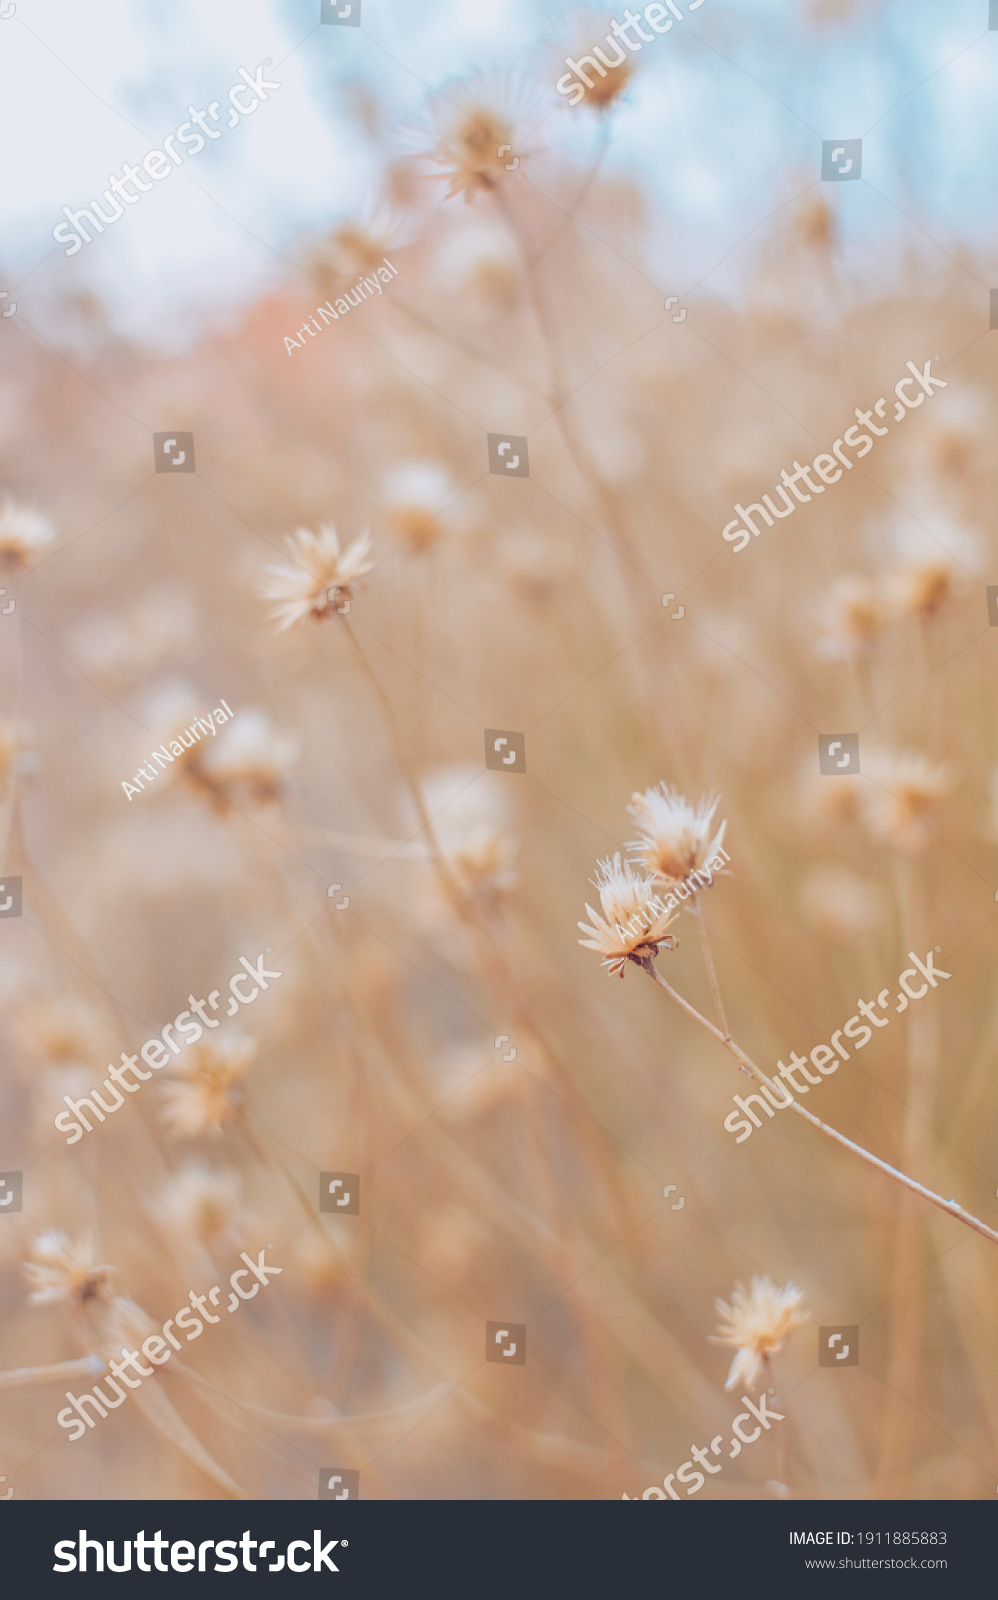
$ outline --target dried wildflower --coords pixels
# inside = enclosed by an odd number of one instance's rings
[[[890,581],[891,594],[899,614],[927,618],[935,616],[954,598],[957,591],[957,577],[955,565],[944,557],[933,560],[913,561],[892,575]]]
[[[38,993],[24,998],[16,1008],[17,1031],[26,1049],[36,1057],[61,1067],[81,1064],[95,1060],[103,1054],[105,1041],[98,1016],[90,1005],[71,992],[67,992],[43,998]]]
[[[46,516],[34,509],[20,505],[8,495],[0,506],[0,572],[16,574],[26,570],[36,561],[44,546],[55,538],[55,528]]]
[[[928,843],[932,836],[929,819],[938,806],[954,789],[958,780],[956,772],[948,763],[932,763],[924,754],[910,751],[880,753],[865,765],[864,813],[867,824],[874,837],[903,853],[916,853]]]
[[[854,659],[869,653],[879,634],[892,622],[892,610],[881,585],[866,576],[850,574],[842,578],[835,586],[826,614],[827,631],[815,644],[815,654],[826,660]]]
[[[192,1162],[182,1168],[171,1177],[163,1191],[162,1208],[165,1214],[203,1242],[209,1242],[229,1225],[236,1211],[241,1195],[242,1181],[238,1172],[232,1168],[217,1171],[200,1162]]]
[[[307,259],[307,267],[318,284],[320,293],[331,295],[344,284],[374,271],[382,265],[395,243],[387,212],[380,208],[367,215],[353,219],[345,219],[323,240],[312,248]]]
[[[626,846],[634,858],[658,880],[667,884],[680,883],[711,860],[723,843],[726,821],[722,823],[711,841],[710,828],[720,797],[710,795],[693,804],[663,783],[640,793],[633,793],[628,813],[642,830],[640,837]]]
[[[516,112],[509,89],[477,76],[468,82],[451,81],[430,100],[425,120],[429,144],[419,152],[442,170],[440,176],[449,180],[447,199],[462,194],[467,204],[481,194],[495,191],[506,176],[511,151],[520,160],[516,127]]]
[[[576,13],[570,24],[567,49],[564,38],[559,45],[556,58],[558,70],[562,72],[569,61],[579,62],[570,80],[571,90],[580,89],[582,94],[573,94],[568,100],[569,106],[581,105],[605,114],[630,86],[635,72],[634,59],[611,30],[599,44],[593,44],[607,24],[609,16],[589,9]],[[589,58],[582,69],[582,60],[585,56]]]
[[[268,566],[259,592],[263,598],[281,601],[270,614],[270,619],[278,622],[280,631],[311,618],[316,621],[324,620],[352,598],[357,581],[373,567],[369,534],[363,532],[342,551],[335,528],[331,525],[321,525],[318,535],[303,527],[285,541],[296,565]]]
[[[677,915],[664,910],[656,893],[656,881],[638,874],[616,854],[598,863],[597,878],[592,881],[600,895],[602,916],[586,904],[591,926],[579,921],[578,926],[583,932],[595,936],[578,942],[597,951],[604,957],[602,964],[609,968],[609,975],[623,976],[629,961],[644,962],[656,956],[662,946],[671,950],[677,947],[678,939],[665,933]]]
[[[109,1285],[114,1269],[106,1265],[96,1265],[93,1236],[86,1236],[76,1245],[63,1232],[50,1232],[38,1237],[32,1248],[33,1260],[25,1264],[25,1274],[34,1287],[28,1298],[30,1303],[37,1305],[65,1301],[74,1309],[79,1309],[94,1301],[103,1301],[109,1306],[113,1300]]]
[[[256,1042],[244,1037],[224,1037],[210,1042],[200,1042],[190,1047],[184,1064],[176,1069],[176,1077],[163,1086],[163,1118],[171,1132],[180,1137],[196,1137],[219,1134],[222,1128],[235,1120],[242,1100],[242,1080],[256,1052]]]
[[[202,769],[207,780],[226,800],[243,791],[254,802],[265,803],[277,799],[284,786],[287,774],[300,753],[300,741],[289,735],[279,735],[268,718],[259,710],[247,709],[238,714],[235,719],[204,752]]]
[[[439,463],[432,461],[411,461],[394,468],[385,479],[385,511],[394,530],[417,552],[425,551],[435,540],[440,532],[440,513],[456,496],[457,490],[447,469]]]
[[[750,1389],[757,1388],[769,1357],[781,1350],[784,1339],[808,1319],[809,1314],[799,1309],[804,1291],[789,1283],[779,1290],[767,1276],[753,1276],[751,1294],[747,1294],[741,1284],[736,1284],[730,1306],[718,1299],[715,1303],[721,1318],[721,1332],[709,1341],[735,1348],[735,1353],[724,1388],[730,1389],[743,1383]]]
[[[484,916],[496,913],[504,896],[517,884],[515,864],[519,844],[511,828],[508,803],[500,789],[480,782],[481,772],[470,766],[458,765],[433,770],[420,781],[424,802],[449,877],[468,903]],[[423,883],[420,912],[428,928],[441,935],[453,925],[453,907],[435,875],[428,875]]]

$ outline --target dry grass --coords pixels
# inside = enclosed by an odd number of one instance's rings
[[[699,292],[675,327],[642,254],[642,193],[625,179],[575,171],[549,153],[508,179],[479,154],[467,207],[400,167],[385,178],[406,215],[392,289],[288,358],[282,340],[328,292],[332,241],[309,288],[259,303],[237,331],[169,362],[118,346],[69,369],[56,353],[13,339],[2,382],[6,487],[52,516],[61,538],[17,587],[18,615],[0,620],[4,723],[6,870],[25,876],[25,916],[0,930],[5,995],[2,1164],[25,1171],[24,1215],[0,1224],[4,1370],[67,1362],[102,1348],[92,1309],[28,1304],[23,1262],[47,1229],[94,1235],[114,1290],[158,1324],[270,1241],[283,1276],[147,1383],[246,1495],[309,1496],[321,1464],[359,1466],[364,1496],[619,1497],[657,1481],[733,1415],[713,1303],[756,1273],[801,1286],[812,1321],[773,1360],[791,1431],[786,1464],[762,1443],[710,1482],[711,1496],[757,1498],[782,1471],[801,1497],[990,1496],[998,1410],[993,1350],[996,1248],[785,1117],[738,1146],[721,1125],[744,1078],[720,1045],[634,971],[612,983],[576,940],[595,860],[625,846],[631,794],[664,780],[692,798],[720,791],[733,872],[707,894],[718,980],[733,1035],[767,1073],[792,1047],[805,1053],[933,945],[952,980],[877,1037],[808,1101],[829,1123],[987,1221],[995,1209],[994,827],[988,790],[996,752],[984,583],[992,571],[996,402],[978,306],[958,268],[913,260],[903,282],[861,295],[849,286],[829,215],[813,202],[773,222],[763,252],[745,255],[740,309]],[[63,1093],[83,1094],[116,1060],[267,945],[285,976],[236,1024],[257,1046],[232,1118],[214,1137],[179,1138],[155,1081],[71,1149],[51,1127]],[[206,1497],[222,1491],[155,1406],[127,1405],[74,1445],[54,1424],[65,1380],[5,1392],[1,1464],[19,1496]],[[751,501],[936,350],[951,386],[879,444],[862,469],[734,557],[719,537],[734,500]],[[344,544],[370,526],[374,565],[341,613],[278,633],[257,588],[290,532],[334,522]],[[160,778],[129,804],[120,786],[156,742],[164,695],[180,679],[195,715],[220,703],[266,713],[271,730],[219,773]],[[953,773],[916,829],[865,773],[877,750],[911,750]],[[861,649],[816,654],[839,583],[851,573],[875,579],[891,604],[861,611]],[[714,1014],[695,928],[684,913],[658,966],[697,1009]],[[858,785],[817,777],[817,733],[860,729],[865,774]],[[361,1217],[314,1216],[320,1169],[362,1173]],[[193,429],[198,475],[151,476],[151,431]],[[818,1371],[815,1328],[824,1323],[861,1325],[861,1368]],[[485,1319],[528,1323],[526,1369],[484,1364]],[[526,777],[483,771],[483,728],[526,730]],[[530,480],[488,476],[485,433],[529,434]],[[956,552],[942,591],[906,540],[927,526]]]

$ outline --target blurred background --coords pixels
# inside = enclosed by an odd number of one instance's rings
[[[703,897],[733,1037],[765,1071],[822,1041],[930,948],[952,979],[881,1032],[806,1103],[836,1128],[993,1225],[998,1216],[993,958],[998,822],[987,586],[997,579],[994,454],[995,52],[985,1],[704,3],[575,110],[553,91],[565,61],[603,38],[611,13],[514,3],[407,8],[364,0],[361,28],[321,26],[317,4],[18,3],[0,26],[2,181],[0,392],[0,580],[17,608],[0,619],[0,866],[23,879],[24,912],[0,929],[0,1170],[24,1172],[23,1212],[0,1219],[0,1469],[19,1498],[312,1497],[322,1466],[358,1469],[363,1497],[619,1498],[658,1484],[739,1410],[714,1304],[757,1275],[800,1286],[810,1319],[772,1355],[772,1381],[788,1420],[705,1486],[710,1498],[977,1498],[993,1494],[998,1446],[993,1245],[785,1116],[738,1145],[721,1123],[748,1084],[724,1049],[632,965],[620,984],[577,941],[598,863],[635,837],[631,795],[663,780],[694,800],[718,792],[731,868]],[[264,1248],[283,1273],[73,1444],[55,1413],[98,1379],[66,1364],[114,1355]],[[269,946],[281,981],[71,1148],[52,1127],[65,1095],[86,1095],[115,1062]],[[752,503],[927,360],[947,384],[824,497],[734,555],[720,535],[735,502]],[[51,229],[207,102],[264,61],[281,90],[70,259]],[[261,591],[296,529],[335,524],[343,548],[369,529],[372,549],[341,610],[280,630]],[[226,699],[234,721],[128,800],[123,789],[150,751]],[[684,911],[658,967],[696,1008],[714,1014],[695,927]],[[304,322],[388,258],[398,277],[314,335]],[[862,181],[820,183],[822,139],[863,137]],[[818,735],[859,732],[861,777],[820,777]],[[859,1326],[859,1367],[818,1368],[818,1327]],[[490,479],[488,433],[529,440],[529,478]],[[485,1321],[526,1326],[525,1367],[485,1362]],[[359,1216],[319,1214],[319,1172],[359,1175]],[[196,473],[154,473],[153,433],[192,432]],[[485,769],[485,729],[523,733],[526,773]],[[32,1303],[32,1261],[56,1271],[58,1296]]]

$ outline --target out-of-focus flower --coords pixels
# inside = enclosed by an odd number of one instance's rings
[[[596,880],[592,880],[600,895],[602,915],[586,904],[591,926],[579,921],[578,926],[584,933],[596,936],[581,940],[580,944],[599,952],[610,975],[623,977],[629,961],[642,962],[656,956],[660,948],[675,949],[679,939],[665,932],[678,915],[662,910],[656,898],[657,880],[638,875],[628,862],[622,865],[619,853],[598,863]]]
[[[662,783],[634,795],[627,811],[642,831],[638,839],[628,844],[628,852],[653,876],[666,884],[681,883],[693,872],[712,859],[723,842],[726,822],[722,822],[711,841],[710,834],[713,817],[720,798],[711,794],[693,804],[673,789]]]
[[[171,656],[176,660],[194,637],[195,610],[188,592],[178,584],[163,584],[152,590],[122,616],[97,611],[85,615],[75,627],[71,639],[71,653],[88,674],[102,684],[114,687],[132,683],[150,673]]]
[[[228,1226],[236,1211],[241,1195],[242,1183],[239,1173],[234,1169],[215,1170],[200,1162],[191,1162],[172,1175],[163,1189],[161,1208],[164,1214],[203,1242],[208,1243]]]
[[[585,80],[577,69],[571,80],[584,90],[584,97],[572,96],[565,103],[606,113],[630,86],[635,72],[634,57],[608,29],[611,19],[609,13],[586,9],[575,13],[570,19],[552,62],[560,79],[568,60],[579,61],[583,56],[596,57],[599,65],[584,64]]]
[[[496,789],[480,781],[481,772],[471,767],[458,766],[435,770],[423,779],[421,785],[424,801],[444,863],[467,901],[486,914],[496,910],[501,898],[516,885],[517,841],[509,826],[506,803]],[[438,922],[446,909],[433,879],[431,918]]]
[[[387,212],[382,206],[358,217],[346,219],[337,225],[327,237],[311,247],[305,264],[319,286],[320,293],[331,296],[344,284],[372,272],[383,263],[396,242]]]
[[[816,643],[815,652],[819,657],[828,660],[852,659],[870,653],[880,633],[892,622],[892,612],[882,586],[872,579],[859,574],[849,574],[836,582],[825,616],[827,631]]]
[[[517,109],[509,88],[477,75],[468,81],[453,80],[431,97],[423,122],[429,143],[419,152],[441,169],[440,176],[450,181],[446,199],[462,194],[468,204],[480,195],[495,191],[506,177],[512,158],[519,163],[524,155],[518,148]]]
[[[61,1067],[82,1064],[97,1060],[104,1052],[104,1037],[98,1016],[91,1006],[70,991],[43,997],[37,993],[24,998],[16,1007],[16,1028],[23,1044],[32,1055]]]
[[[863,794],[863,811],[868,826],[874,837],[903,853],[916,853],[929,843],[932,836],[929,819],[938,807],[953,791],[959,776],[948,763],[933,763],[922,753],[909,751],[881,752],[871,757],[864,767],[866,782]]]
[[[801,906],[810,925],[845,944],[865,934],[881,920],[883,908],[879,894],[875,886],[850,869],[837,863],[827,862],[816,865],[808,873],[801,887]]]
[[[456,497],[457,491],[448,469],[438,462],[428,460],[403,463],[393,469],[386,477],[384,487],[384,504],[387,517],[393,528],[416,552],[423,552],[438,538],[441,527],[441,512]]]
[[[784,1340],[808,1319],[809,1314],[799,1310],[804,1291],[790,1283],[779,1290],[767,1276],[753,1276],[750,1295],[740,1283],[735,1285],[730,1306],[719,1299],[714,1303],[721,1318],[720,1333],[709,1341],[735,1348],[735,1353],[725,1385],[728,1390],[743,1383],[750,1389],[757,1388],[769,1357],[781,1350]]]
[[[16,574],[30,568],[55,536],[55,527],[45,515],[32,508],[20,505],[11,496],[6,496],[0,506],[0,572]]]
[[[239,712],[203,753],[202,770],[208,782],[228,801],[243,792],[256,803],[270,802],[278,798],[285,784],[287,774],[300,753],[300,740],[290,735],[279,735],[267,716],[256,709],[249,708]]]
[[[296,565],[268,565],[259,590],[262,598],[280,601],[269,616],[279,623],[279,631],[308,620],[323,621],[352,598],[357,581],[373,568],[370,538],[367,532],[360,534],[342,552],[335,527],[323,524],[317,534],[303,527],[285,541]]]
[[[954,598],[958,590],[957,571],[954,563],[942,555],[936,560],[913,561],[890,575],[889,590],[898,614],[925,618],[935,616]]]
[[[442,239],[433,261],[433,280],[444,294],[470,297],[489,313],[509,312],[515,303],[522,278],[522,267],[516,246],[507,231],[499,227],[482,212],[461,214],[461,225],[453,227]]]
[[[256,1053],[256,1042],[244,1037],[226,1037],[216,1040],[199,1042],[189,1047],[186,1060],[176,1070],[176,1077],[163,1085],[163,1118],[170,1131],[181,1137],[216,1135],[236,1118],[243,1098],[242,1084],[247,1070]]]
[[[89,1235],[74,1244],[65,1233],[52,1231],[41,1236],[32,1245],[32,1260],[25,1264],[25,1273],[33,1288],[28,1298],[31,1304],[44,1304],[63,1301],[78,1309],[97,1299],[111,1304],[113,1297],[109,1286],[114,1270],[111,1266],[97,1264],[93,1239]]]

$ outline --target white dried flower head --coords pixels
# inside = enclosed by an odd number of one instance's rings
[[[362,533],[341,551],[338,535],[333,525],[322,525],[317,534],[301,527],[285,541],[296,565],[268,565],[259,591],[262,597],[280,602],[270,613],[270,619],[279,622],[279,632],[308,620],[323,621],[352,598],[358,580],[373,568],[370,538],[367,532]]]
[[[241,1176],[233,1167],[217,1171],[200,1162],[191,1162],[173,1174],[164,1187],[161,1204],[164,1214],[203,1242],[208,1243],[229,1226],[239,1204],[242,1188]]]
[[[712,795],[692,803],[665,783],[633,795],[627,811],[642,831],[638,839],[627,846],[632,857],[657,879],[667,884],[680,883],[711,860],[723,843],[726,822],[722,821],[712,840],[709,833],[720,797]]]
[[[815,652],[821,659],[832,660],[854,659],[869,654],[879,636],[894,618],[882,585],[875,580],[859,574],[849,574],[839,580],[834,587],[825,614],[826,633],[816,642]]]
[[[592,880],[600,895],[602,916],[586,904],[591,924],[579,922],[578,927],[584,932],[593,936],[578,942],[597,951],[604,957],[602,965],[609,968],[609,975],[623,976],[629,961],[645,962],[657,955],[660,948],[675,949],[679,940],[666,931],[677,916],[662,907],[655,880],[639,874],[617,854],[598,863],[596,880]]]
[[[929,843],[932,837],[930,819],[941,803],[954,791],[959,775],[947,762],[934,762],[920,752],[906,751],[887,752],[875,754],[864,766],[863,812],[868,827],[876,839],[905,854],[917,853]]]
[[[214,1136],[236,1119],[243,1097],[243,1078],[258,1049],[254,1041],[240,1036],[227,1036],[190,1045],[184,1063],[175,1069],[175,1077],[163,1085],[163,1119],[170,1131],[180,1137]]]
[[[477,75],[467,81],[453,80],[432,96],[425,111],[420,132],[429,140],[419,152],[442,170],[439,175],[450,183],[445,199],[463,194],[466,203],[496,190],[505,179],[513,156],[521,165],[525,154],[519,147],[517,125],[526,111],[521,97],[508,83]]]
[[[238,713],[205,749],[201,766],[205,776],[228,800],[243,794],[256,803],[268,803],[278,798],[285,784],[287,774],[300,754],[301,741],[293,736],[278,734],[269,718],[259,710],[248,708]]]
[[[20,505],[11,496],[6,496],[0,506],[0,572],[14,574],[27,570],[36,561],[43,550],[55,537],[55,527],[45,515],[32,508]]]
[[[791,1283],[779,1290],[767,1276],[753,1276],[750,1295],[739,1282],[735,1287],[730,1306],[718,1298],[715,1304],[721,1318],[720,1333],[709,1341],[735,1348],[735,1353],[725,1385],[726,1390],[744,1384],[750,1389],[757,1388],[769,1357],[781,1350],[784,1340],[798,1327],[808,1320],[809,1314],[799,1308],[805,1292]]]
[[[384,485],[384,504],[387,517],[395,532],[417,552],[422,552],[438,539],[441,529],[441,514],[458,492],[447,468],[435,461],[410,461],[394,468],[386,477]]]
[[[78,1309],[95,1300],[111,1303],[113,1299],[109,1284],[115,1270],[108,1265],[97,1265],[93,1237],[88,1235],[74,1244],[65,1233],[54,1231],[40,1236],[33,1244],[31,1252],[33,1259],[25,1264],[25,1273],[33,1288],[28,1298],[30,1303],[38,1305],[63,1301]]]

